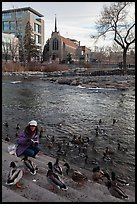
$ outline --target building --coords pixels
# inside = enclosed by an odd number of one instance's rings
[[[16,36],[15,38],[15,35],[11,34],[2,33],[2,61],[7,61],[11,60],[15,62],[18,62],[19,60],[19,40]]]
[[[35,41],[40,53],[42,53],[44,46],[45,43],[44,38],[45,34],[44,33],[44,20],[42,19],[43,15],[38,12],[30,7],[26,7],[24,8],[20,8],[7,10],[3,10],[2,13],[2,32],[9,34],[13,34],[17,37],[18,37],[20,41],[22,40],[25,34],[25,28],[28,21],[29,21],[31,26],[33,29],[34,37]]]
[[[89,49],[84,46],[80,46],[80,41],[78,41],[74,39],[64,38],[66,37],[61,36],[59,31],[57,31],[57,27],[56,16],[55,19],[55,28],[51,35],[51,38],[47,40],[47,42],[44,48],[43,55],[43,60],[46,61],[57,60],[55,61],[63,62],[65,63],[74,61],[78,62],[81,61],[86,62],[91,60],[89,60],[90,56],[90,49]]]

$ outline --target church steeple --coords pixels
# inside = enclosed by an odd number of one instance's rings
[[[55,15],[55,32],[57,32],[57,28],[56,17],[56,13]]]

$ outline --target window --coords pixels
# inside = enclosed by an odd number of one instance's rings
[[[16,16],[17,18],[21,18],[23,14],[23,11],[16,11]]]
[[[57,39],[55,39],[57,38],[53,39],[52,49],[54,50],[58,50],[58,44],[59,44]]]
[[[16,28],[15,27],[15,23],[16,22],[12,21],[10,23],[10,30],[14,31]]]
[[[19,31],[23,30],[22,29],[22,21],[16,21],[16,29]]]
[[[6,19],[11,18],[11,13],[3,13],[2,16],[3,19]]]
[[[38,33],[41,33],[41,26],[35,23],[34,24],[34,31]]]
[[[35,35],[35,40],[36,44],[41,44],[41,36],[37,35]]]
[[[4,21],[3,24],[3,30],[5,31],[9,30],[9,22],[8,21]]]

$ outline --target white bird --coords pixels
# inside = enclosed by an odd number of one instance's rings
[[[20,180],[23,176],[23,170],[20,168],[16,166],[15,162],[12,161],[10,164],[11,170],[9,171],[8,178],[6,182],[7,185],[16,185],[17,188],[21,188],[22,187],[19,183]]]

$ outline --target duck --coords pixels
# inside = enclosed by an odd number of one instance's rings
[[[56,158],[56,160],[54,164],[53,163],[53,168],[54,172],[59,174],[62,175],[62,169],[59,164],[59,158]]]
[[[93,181],[97,182],[102,181],[102,180],[104,176],[104,172],[105,171],[101,170],[100,166],[97,166],[92,169],[92,174],[93,172],[92,177]]]
[[[5,122],[4,125],[7,129],[9,126],[8,122]]]
[[[22,188],[22,187],[19,183],[19,181],[22,179],[23,175],[23,170],[21,168],[17,167],[16,163],[13,161],[10,163],[10,168],[11,168],[9,172],[8,177],[6,183],[6,185],[15,185],[17,189],[18,188]]]
[[[9,142],[10,140],[10,136],[9,138],[8,133],[5,138],[5,141]]]
[[[48,183],[52,185],[54,191],[54,187],[58,189],[65,190],[69,189],[68,188],[56,173],[53,172],[53,166],[52,162],[48,162],[48,166],[47,177],[47,181],[50,182]]]
[[[72,142],[72,144],[78,145],[82,145],[83,144],[83,140],[81,136],[81,134],[78,138],[76,135],[73,135],[73,138],[71,142]]]
[[[66,156],[67,153],[66,150],[62,150],[62,147],[59,143],[58,146],[57,155],[60,156],[58,155]]]
[[[67,167],[66,168],[66,172],[65,170],[66,175],[70,177],[74,182],[81,183],[81,184],[86,181],[88,180],[87,176],[82,173],[79,171],[72,168],[71,169],[69,163],[66,162],[63,166]]]
[[[110,180],[106,183],[106,187],[107,186],[109,191],[112,196],[122,199],[124,198],[128,198],[128,196],[123,190],[120,186],[116,185],[113,185],[115,184],[110,181]]]
[[[20,128],[19,123],[17,123],[16,128],[17,132]]]
[[[125,185],[129,185],[129,184],[126,180],[121,178],[117,176],[116,175],[114,171],[112,171],[111,174],[111,178],[112,182],[116,184],[117,185],[123,185],[121,186]]]
[[[107,145],[105,151],[106,155],[113,155],[114,153],[112,150],[111,151]]]
[[[102,121],[100,118],[99,122],[99,126],[102,122]]]
[[[87,154],[83,157],[85,158],[84,163],[87,164],[98,164],[98,162],[95,158],[95,160],[89,160],[89,158]]]
[[[128,151],[129,150],[125,147],[122,147],[119,142],[117,145],[117,150],[124,152]]]
[[[42,138],[43,136],[43,134],[45,131],[44,127],[41,127],[39,135],[39,138]]]
[[[35,163],[26,157],[25,157],[22,159],[26,167],[32,175],[35,175],[36,174],[38,169]]]
[[[113,163],[112,159],[105,153],[107,152],[103,152],[103,157],[102,158],[104,162],[109,163]]]
[[[118,120],[114,119],[113,120],[112,124],[114,125],[117,121]]]

